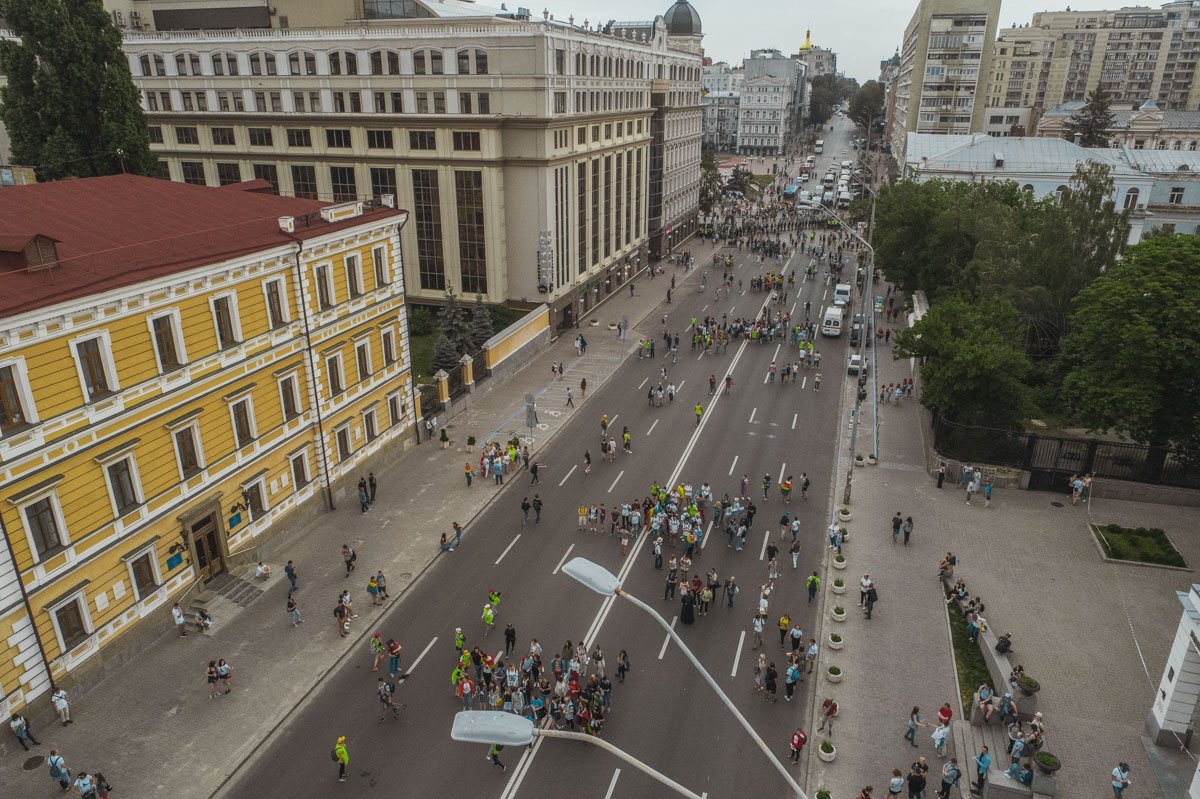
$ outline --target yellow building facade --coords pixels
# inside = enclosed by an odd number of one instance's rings
[[[411,441],[415,423],[399,240],[407,215],[383,202],[330,204],[268,195],[252,184],[211,189],[127,175],[16,188],[0,196],[0,263],[8,289],[0,300],[0,516],[6,541],[0,562],[0,712],[10,712],[49,692],[51,681],[69,685],[169,618],[171,606],[232,567],[256,560],[256,548],[299,504],[320,499],[384,444]]]

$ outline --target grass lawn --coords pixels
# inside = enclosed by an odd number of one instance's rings
[[[1164,531],[1158,528],[1129,528],[1112,524],[1108,525],[1090,525],[1106,555],[1111,558],[1160,565],[1187,567],[1185,560],[1172,545]]]
[[[964,615],[959,609],[957,603],[951,602],[947,607],[953,643],[955,663],[961,694],[963,712],[969,717],[976,689],[984,682],[991,683],[992,679],[983,655],[978,645],[970,640]],[[945,590],[946,597],[950,598],[950,593]]]

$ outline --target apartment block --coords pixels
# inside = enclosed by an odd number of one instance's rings
[[[189,9],[167,0],[109,0],[126,24],[137,10],[139,29],[125,30],[124,45],[150,121],[152,142],[165,178],[212,187],[260,178],[282,195],[336,202],[392,196],[414,216],[413,234],[401,240],[410,299],[438,302],[449,291],[494,302],[548,302],[562,328],[692,232],[698,207],[702,127],[700,18],[685,0],[650,21],[594,23],[482,6],[468,0],[339,0],[319,4],[290,0],[242,11],[247,18],[230,30],[228,9]],[[548,240],[553,257],[538,256]]]
[[[895,83],[894,115],[890,123],[892,149],[898,161],[903,164],[908,133],[963,134],[982,131],[988,77],[992,72],[991,65],[1001,0],[921,0],[905,30],[900,52],[900,64]]]
[[[306,503],[315,503],[357,476],[365,457],[412,438],[416,415],[410,371],[401,232],[409,213],[393,208],[393,197],[337,204],[272,195],[265,181],[211,188],[127,175],[11,187],[0,192],[0,257],[6,280],[0,303],[0,519],[7,542],[0,555],[0,712],[9,713],[48,693],[50,680],[69,687],[170,621],[170,606],[227,572],[254,562],[257,546]]]

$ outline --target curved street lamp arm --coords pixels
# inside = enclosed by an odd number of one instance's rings
[[[561,731],[547,728],[536,730],[535,735],[539,737],[558,738],[567,739],[589,744],[603,749],[636,768],[648,776],[673,790],[677,793],[689,799],[702,799],[701,795],[695,793],[605,740],[599,737],[576,732]]]

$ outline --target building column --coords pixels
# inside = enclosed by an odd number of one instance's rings
[[[468,354],[464,354],[460,360],[460,364],[462,365],[464,386],[467,392],[472,392],[474,388],[475,383],[473,375],[473,357]]]
[[[445,370],[439,369],[434,376],[435,383],[439,402],[444,410],[448,409],[450,404],[450,393],[448,383],[449,374]]]
[[[1192,731],[1190,727],[1200,696],[1200,584],[1193,584],[1188,592],[1176,592],[1184,609],[1176,633],[1151,710],[1146,719],[1146,732],[1156,745],[1177,747],[1188,742]],[[1197,796],[1197,784],[1193,780],[1192,797]]]

